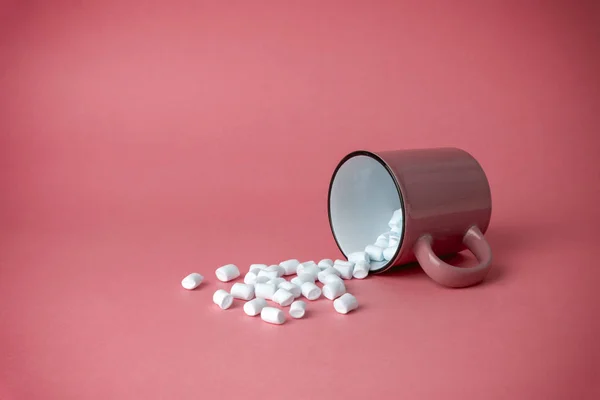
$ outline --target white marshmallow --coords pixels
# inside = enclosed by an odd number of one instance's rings
[[[253,272],[257,275],[260,270],[263,270],[267,268],[267,265],[265,264],[251,264],[249,268],[249,272]]]
[[[391,228],[391,232],[396,233],[401,233],[402,231],[402,226],[395,226]]]
[[[293,298],[298,298],[301,294],[301,287],[291,282],[287,282],[284,282],[279,285],[279,289],[284,289],[291,293],[295,297]]]
[[[279,276],[279,272],[274,270],[268,270],[264,269],[266,270],[260,270],[258,274],[258,277],[267,277],[269,280],[274,278],[278,278]]]
[[[233,264],[229,264],[218,268],[215,272],[217,279],[223,282],[227,282],[235,279],[241,275],[237,266]]]
[[[317,265],[313,260],[309,260],[309,261],[302,262],[301,264],[303,267],[311,265]]]
[[[315,300],[319,298],[321,294],[321,290],[318,286],[311,282],[304,282],[301,287],[302,295],[309,300]]]
[[[320,271],[320,268],[313,262],[315,261],[308,261],[298,265],[296,273],[298,274],[305,273],[311,274],[316,276]]]
[[[375,246],[377,246],[383,248],[388,247],[389,245],[389,240],[387,239],[379,239],[375,242]]]
[[[396,254],[397,247],[387,247],[383,252],[384,259],[388,261],[393,259],[395,252]]]
[[[401,209],[397,209],[399,210],[395,210],[388,224],[390,227],[391,228],[395,226],[397,226],[402,223],[403,218],[403,214]]]
[[[390,232],[385,232],[387,233],[380,234],[377,238],[377,240],[388,240],[390,236]]]
[[[279,285],[284,282],[288,282],[283,278],[275,278],[271,279],[266,283],[274,285],[277,288],[279,288]]]
[[[358,308],[358,304],[357,300],[354,296],[349,293],[345,293],[340,297],[334,300],[333,304],[334,308],[338,313],[345,314],[349,312]]]
[[[217,305],[222,309],[227,309],[232,305],[233,301],[233,297],[226,291],[222,289],[218,289],[213,295],[213,302]]]
[[[302,273],[305,273],[313,275],[316,281],[319,272],[321,272],[321,268],[317,266],[311,266],[305,268]]]
[[[368,255],[371,261],[381,261],[384,259],[383,252],[383,248],[376,245],[367,245],[365,249],[365,251]]]
[[[254,285],[256,282],[257,278],[257,274],[254,272],[248,272],[244,277],[244,283]]]
[[[290,280],[291,283],[297,285],[297,286],[301,286],[301,285],[306,282],[297,277],[295,277]]]
[[[256,297],[271,300],[276,291],[277,290],[275,286],[270,284],[264,283],[257,283],[255,286],[255,295]]]
[[[378,236],[376,242],[374,243],[380,247],[387,247],[389,246],[390,232],[386,232]]]
[[[370,266],[370,271],[372,271],[379,270],[379,269],[384,266],[389,262],[387,261],[371,261]]]
[[[235,283],[232,287],[230,291],[231,295],[235,298],[241,299],[246,301],[251,300],[254,296],[254,286],[249,284],[239,283]]]
[[[273,296],[273,301],[278,304],[282,306],[288,306],[293,302],[294,298],[295,298],[293,294],[288,291],[284,289],[278,289]]]
[[[200,284],[203,280],[204,279],[202,275],[197,273],[192,273],[187,276],[181,281],[181,284],[185,289],[192,290],[199,286]]]
[[[355,252],[348,255],[348,261],[355,263],[359,261],[371,262],[370,261],[370,259],[368,255],[364,252]]]
[[[297,268],[300,263],[297,259],[291,259],[282,262],[279,264],[284,270],[284,275],[291,275],[296,273]]]
[[[357,279],[363,279],[367,277],[370,269],[370,263],[364,262],[365,261],[360,261],[355,264],[353,272],[353,277]]]
[[[296,318],[303,318],[305,314],[306,307],[306,303],[303,301],[295,301],[291,304],[290,308],[289,313],[291,317]]]
[[[334,274],[328,274],[330,275],[326,275],[323,282],[321,283],[328,284],[332,282],[338,282],[338,281],[343,283],[343,280],[338,275]]]
[[[261,311],[261,319],[266,322],[279,325],[285,323],[285,316],[282,310],[274,307],[264,307]]]
[[[325,279],[327,275],[333,274],[339,276],[340,274],[340,272],[336,269],[332,267],[327,267],[327,268],[321,271],[318,275],[318,279],[321,283],[325,283]]]
[[[266,300],[262,298],[256,298],[250,301],[249,301],[244,304],[243,309],[246,314],[250,316],[254,316],[258,315],[267,304]]]
[[[278,265],[271,265],[264,270],[266,271],[274,271],[277,273],[277,277],[281,277],[284,275],[285,271],[286,270],[282,267]]]
[[[336,260],[336,261],[333,268],[337,270],[338,271],[341,278],[346,279],[352,279],[353,270],[354,266],[354,263],[349,261]]]
[[[319,261],[318,266],[322,271],[328,267],[332,267],[333,265],[333,260],[329,259],[323,259]]]
[[[334,281],[324,285],[322,291],[323,295],[330,300],[333,300],[342,295],[346,292],[346,288],[342,281]]]
[[[272,279],[266,276],[257,276],[256,281],[255,279],[255,284],[260,283],[266,283],[270,281]]]
[[[301,287],[303,283],[308,282],[314,283],[316,279],[316,277],[311,274],[301,273],[299,273],[296,277],[291,280],[291,282]]]
[[[389,246],[387,247],[398,247],[399,245],[399,237],[391,236],[390,235],[389,244],[388,242]]]

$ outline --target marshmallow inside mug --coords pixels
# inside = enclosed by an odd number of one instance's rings
[[[344,255],[348,256],[350,253],[364,251],[366,246],[374,243],[379,235],[390,231],[388,224],[394,211],[400,209],[404,218],[404,211],[400,192],[393,178],[384,163],[376,156],[367,152],[354,152],[341,161],[331,181],[329,197],[329,214],[332,231],[337,242]],[[385,267],[390,261],[386,261],[372,269],[376,270]],[[403,235],[400,231],[400,250]]]

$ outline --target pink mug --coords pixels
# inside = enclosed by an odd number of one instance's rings
[[[432,149],[387,151],[383,152],[356,151],[349,154],[340,161],[333,174],[329,188],[328,211],[331,229],[338,246],[346,258],[350,253],[363,251],[368,244],[373,244],[379,235],[389,230],[388,223],[394,210],[401,210],[402,220],[399,245],[391,261],[371,264],[371,273],[383,272],[395,266],[417,261],[425,272],[435,281],[442,285],[450,287],[465,287],[478,283],[484,279],[490,269],[492,257],[491,249],[483,235],[489,226],[491,214],[491,194],[489,184],[482,167],[468,152],[454,148]],[[480,264],[470,268],[459,268],[442,261],[439,257],[470,249]]]

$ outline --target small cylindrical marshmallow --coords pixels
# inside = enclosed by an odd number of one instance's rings
[[[388,247],[389,245],[389,240],[387,239],[379,239],[375,242],[375,246],[377,246],[383,248]]]
[[[291,304],[290,308],[289,313],[293,318],[303,318],[305,314],[306,307],[306,303],[303,301],[295,301]]]
[[[309,274],[314,276],[316,281],[318,273],[321,272],[321,268],[315,265],[309,265],[311,266],[307,266],[301,271],[297,273],[300,274]]]
[[[309,260],[309,261],[302,262],[301,264],[303,267],[311,265],[317,265],[313,260]]]
[[[296,272],[298,275],[302,273],[306,273],[315,275],[315,278],[318,273],[319,273],[321,269],[316,265],[314,261],[308,261],[298,265]]]
[[[291,282],[287,282],[284,282],[279,285],[279,289],[284,289],[291,293],[295,297],[293,298],[298,298],[301,294],[301,287]]]
[[[284,275],[285,271],[286,270],[282,267],[278,265],[271,265],[264,270],[266,271],[274,271],[277,273],[277,277],[281,277]]]
[[[258,274],[258,277],[266,277],[269,279],[278,278],[279,276],[279,272],[274,270],[268,270],[264,269],[266,270],[260,270]]]
[[[241,283],[234,283],[230,291],[231,295],[235,298],[241,299],[246,301],[251,300],[254,296],[254,286],[249,284]]]
[[[213,298],[213,302],[217,305],[222,309],[227,309],[232,305],[233,301],[233,297],[226,291],[222,289],[219,289],[214,293]]]
[[[250,316],[255,316],[261,313],[262,310],[267,304],[266,300],[262,298],[256,298],[250,301],[249,301],[244,304],[243,309],[246,314]]]
[[[336,259],[334,263],[334,268],[335,266],[336,265],[351,265],[355,264],[353,262],[339,259]]]
[[[365,249],[365,251],[368,255],[371,261],[381,261],[384,259],[383,252],[383,248],[376,245],[367,245]]]
[[[308,282],[314,283],[316,279],[316,277],[311,274],[303,273],[299,273],[298,276],[294,277],[291,281],[293,283],[301,287],[303,283]]]
[[[266,283],[270,281],[272,279],[266,276],[257,276],[257,278],[255,280],[255,284],[260,283]]]
[[[339,276],[340,274],[340,272],[336,269],[332,267],[327,267],[327,268],[321,271],[318,275],[318,279],[321,283],[325,283],[325,279],[327,275],[333,274]]]
[[[403,218],[403,214],[401,209],[397,209],[399,210],[395,210],[388,224],[390,227],[397,226],[397,225],[402,223]]]
[[[270,279],[267,283],[274,285],[275,285],[276,288],[279,288],[279,285],[284,282],[288,282],[283,278],[272,278],[274,279]]]
[[[294,295],[288,291],[284,289],[278,289],[273,296],[273,301],[278,304],[282,306],[288,306],[292,303],[294,299]]]
[[[345,286],[342,281],[333,281],[324,285],[322,289],[322,292],[325,297],[330,300],[333,300],[340,296],[346,292]]]
[[[279,265],[285,270],[284,275],[292,275],[296,273],[297,268],[300,263],[297,259],[291,259],[281,262]]]
[[[275,286],[270,284],[264,283],[259,283],[255,284],[255,296],[258,298],[262,298],[266,299],[271,300],[276,291],[277,290]]]
[[[279,325],[285,323],[285,316],[282,310],[274,307],[264,307],[261,312],[261,317],[263,321],[273,324]]]
[[[321,294],[321,290],[318,286],[311,282],[304,282],[301,287],[302,295],[309,300],[315,300],[319,298]]]
[[[290,282],[298,286],[300,286],[306,281],[304,281],[297,277],[295,277],[291,279]]]
[[[336,260],[336,261],[333,268],[337,270],[339,273],[341,278],[346,279],[352,279],[354,264],[353,262],[347,261]]]
[[[323,282],[321,283],[326,284],[333,282],[337,282],[338,281],[343,283],[343,280],[338,275],[334,274],[330,274],[326,276],[325,277]]]
[[[192,273],[187,276],[181,281],[181,284],[185,289],[192,290],[199,286],[202,281],[203,281],[203,277],[201,274],[197,273]]]
[[[377,240],[388,240],[390,236],[390,232],[385,232],[387,233],[380,234],[377,238]]]
[[[355,263],[359,262],[357,261],[362,261],[369,262],[370,260],[369,256],[364,252],[355,252],[348,255],[348,261]]]
[[[227,282],[235,279],[241,275],[237,266],[233,264],[229,264],[218,268],[215,272],[216,276],[220,281]]]
[[[256,273],[251,271],[251,272],[246,273],[244,277],[244,283],[249,284],[255,284],[257,279],[257,275]]]
[[[267,268],[267,265],[265,264],[251,264],[249,268],[249,272],[253,272],[257,275],[260,270],[263,270]]]
[[[349,293],[345,293],[333,302],[334,308],[337,312],[342,314],[346,314],[351,311],[357,309],[358,305],[357,299]]]
[[[323,259],[319,261],[318,266],[322,271],[328,267],[332,267],[333,265],[333,261],[330,259]]]
[[[388,242],[389,246],[387,247],[398,247],[400,242],[399,237],[391,236],[390,235],[389,244]]]
[[[365,261],[360,261],[355,264],[353,272],[353,277],[357,279],[363,279],[367,277],[370,269],[370,263],[364,262]]]
[[[379,246],[380,247],[388,247],[389,245],[390,232],[386,232],[386,233],[379,235],[375,243],[375,245]]]
[[[384,266],[389,262],[387,261],[371,261],[370,266],[370,271],[373,271],[378,270]]]
[[[397,249],[397,247],[388,247],[384,249],[383,254],[385,260],[389,260],[388,261],[393,259]]]
[[[390,239],[394,238],[396,239],[400,239],[400,233],[390,231],[385,234],[389,236],[387,237]]]
[[[395,226],[391,228],[391,232],[396,233],[401,233],[402,231],[402,226]]]

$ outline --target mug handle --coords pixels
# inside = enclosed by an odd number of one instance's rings
[[[480,282],[485,278],[491,267],[492,255],[491,248],[480,230],[477,226],[472,226],[465,234],[463,238],[463,242],[468,249],[473,253],[479,262],[477,266],[469,268],[461,268],[450,265],[440,259],[434,252],[431,246],[434,238],[428,234],[424,235],[419,238],[414,246],[414,253],[418,261],[422,268],[433,280],[442,285],[455,288],[471,286]]]

